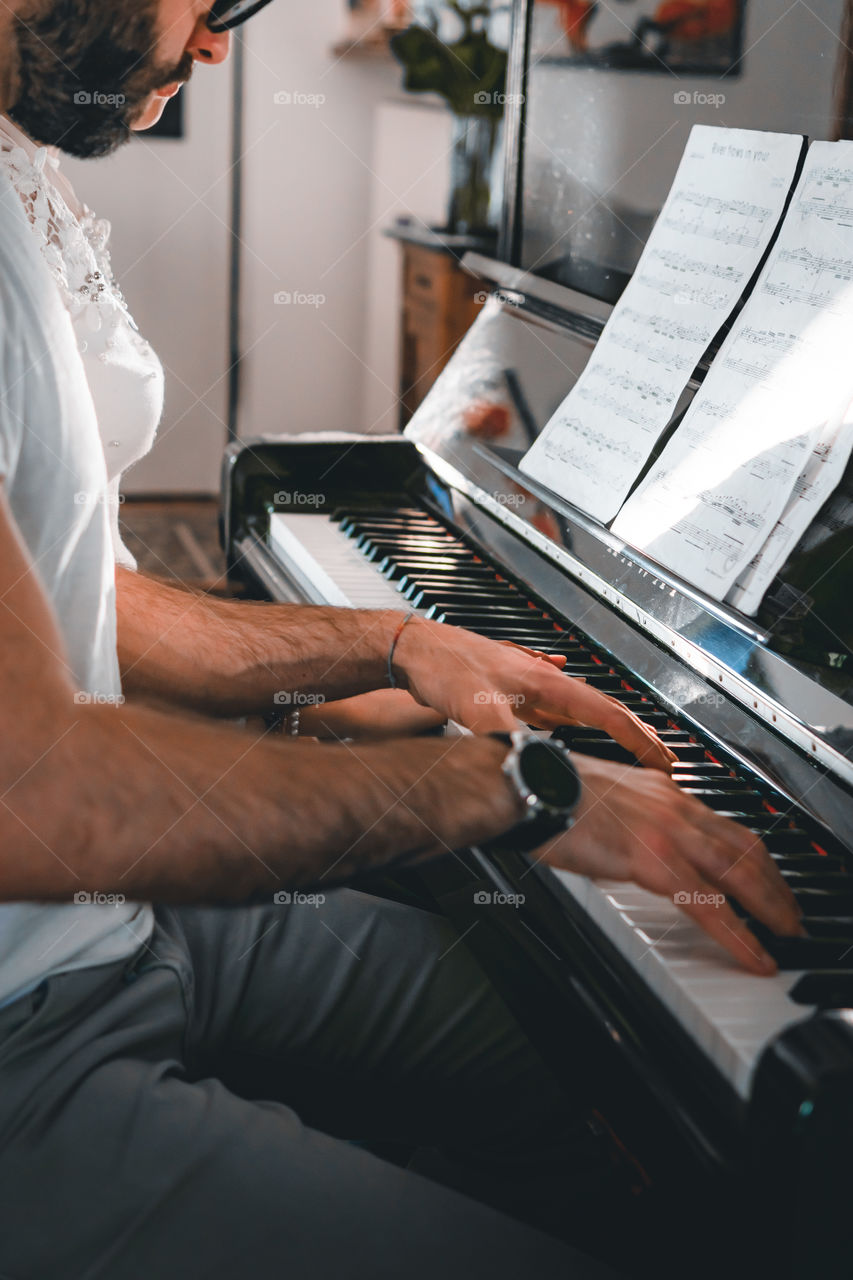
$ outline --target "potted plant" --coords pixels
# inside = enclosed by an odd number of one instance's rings
[[[391,39],[392,52],[404,68],[404,88],[411,92],[435,92],[443,98],[454,115],[450,199],[447,230],[456,234],[481,234],[494,230],[497,202],[493,197],[497,185],[496,172],[499,161],[499,144],[506,94],[507,52],[491,42],[488,26],[498,10],[485,3],[462,4],[460,0],[448,0],[438,9],[428,9],[425,22],[415,23]],[[443,40],[440,33],[442,12],[456,18],[462,34],[451,41]]]

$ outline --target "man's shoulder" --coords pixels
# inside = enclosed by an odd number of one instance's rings
[[[54,327],[64,311],[54,283],[39,251],[20,197],[6,175],[0,171],[0,313],[3,317],[3,339],[12,336],[36,338],[40,335],[50,344]]]

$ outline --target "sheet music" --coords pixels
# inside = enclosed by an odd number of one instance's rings
[[[844,471],[853,441],[849,419],[853,380],[853,143],[813,143],[787,216],[755,290],[729,334],[693,403],[657,463],[614,521],[613,531],[719,600],[738,582],[732,602],[747,612],[755,612],[766,587]]]
[[[726,597],[728,603],[747,614],[756,613],[765,593],[793,549],[813,522],[818,512],[840,483],[853,447],[853,406],[849,406],[845,421],[831,437],[824,435],[815,445],[780,517],[763,546],[750,562]]]
[[[614,310],[582,375],[520,464],[521,470],[596,518],[607,522],[615,515],[670,420],[694,368],[731,313],[765,253],[783,211],[803,146],[799,136],[695,125],[668,196],[636,270]]]

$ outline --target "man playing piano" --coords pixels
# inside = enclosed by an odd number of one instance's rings
[[[764,974],[773,964],[730,907],[708,905],[720,885],[773,930],[797,932],[797,908],[760,843],[677,790],[667,777],[668,751],[622,707],[561,674],[558,661],[398,613],[216,602],[114,569],[105,456],[71,314],[37,246],[39,148],[28,186],[0,178],[0,626],[3,732],[0,801],[0,1272],[21,1277],[275,1276],[600,1275],[600,1269],[551,1238],[343,1140],[443,1148],[448,1181],[569,1239],[579,1231],[587,1192],[599,1182],[594,1142],[459,939],[438,916],[339,886],[391,863],[413,864],[472,843],[504,840],[560,866],[694,898],[685,909],[744,966]],[[188,0],[13,3],[0,9],[0,102],[31,140],[98,155],[159,114],[162,90],[185,78],[193,61],[221,62],[228,50],[227,26],[260,6]],[[476,737],[331,744],[251,737],[224,719],[269,710],[278,691],[300,689],[338,700],[391,686],[407,691],[409,704],[469,725]],[[559,775],[546,804],[530,784],[544,764],[539,745],[487,736],[517,728],[509,706],[522,700],[525,721],[546,728],[572,721],[600,725],[650,767],[633,770],[545,751]]]

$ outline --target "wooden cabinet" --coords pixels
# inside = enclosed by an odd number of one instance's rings
[[[401,238],[403,283],[402,294],[401,341],[400,430],[404,428],[436,380],[481,309],[483,284],[462,269],[457,251],[444,243],[436,235],[434,243],[415,243]]]

